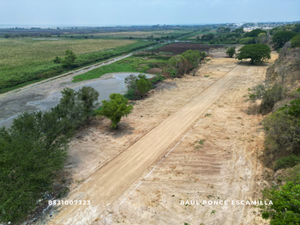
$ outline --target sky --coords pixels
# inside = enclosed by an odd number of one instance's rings
[[[222,23],[245,22],[292,21],[300,21],[300,0],[0,0],[0,24],[11,25],[93,25],[103,26],[112,25],[125,25],[184,24],[203,24]]]

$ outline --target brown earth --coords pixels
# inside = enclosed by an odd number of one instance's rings
[[[263,80],[267,66],[252,66],[248,64],[237,64],[237,60],[226,58],[217,58],[210,61],[197,72],[195,76],[186,76],[181,79],[174,79],[178,88],[154,92],[146,99],[135,104],[133,113],[121,121],[119,130],[115,131],[109,129],[109,121],[102,118],[98,119],[87,129],[78,134],[71,143],[69,163],[66,167],[73,173],[73,182],[70,193],[65,199],[72,200],[79,199],[92,201],[90,206],[72,206],[54,207],[49,211],[55,215],[49,219],[49,213],[39,220],[36,224],[116,224],[120,223],[133,224],[200,224],[263,224],[257,209],[249,206],[184,206],[179,204],[180,200],[194,199],[199,200],[257,200],[262,186],[267,185],[261,176],[263,168],[257,159],[262,149],[263,135],[260,124],[261,116],[247,113],[248,104],[243,97],[249,88]]]
[[[220,48],[224,46],[222,45],[206,45],[194,43],[178,42],[176,43],[172,43],[161,47],[152,51],[153,52],[171,52],[175,54],[181,54],[187,50],[195,50],[206,51],[212,49]]]

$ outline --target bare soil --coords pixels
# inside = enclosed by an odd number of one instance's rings
[[[171,52],[175,54],[181,54],[187,50],[195,50],[206,51],[211,49],[215,49],[223,47],[223,45],[206,45],[194,43],[178,42],[177,43],[173,43],[166,45],[163,46],[157,49],[153,50],[153,52]]]
[[[190,206],[179,205],[179,200],[257,200],[260,195],[260,188],[269,184],[262,177],[263,167],[258,159],[263,147],[263,133],[260,125],[261,115],[248,113],[248,104],[243,96],[248,93],[248,89],[263,80],[268,64],[261,66],[253,66],[247,63],[239,64],[235,59],[225,58],[214,58],[209,61],[193,76],[187,76],[171,81],[176,83],[177,88],[153,91],[147,99],[136,102],[133,113],[121,121],[119,130],[110,130],[108,119],[100,118],[95,120],[91,126],[81,131],[71,143],[68,163],[65,169],[72,173],[73,182],[70,193],[65,200],[91,200],[91,206],[67,206],[50,208],[49,212],[54,215],[50,218],[48,213],[39,220],[37,224],[199,224],[269,224],[262,220],[258,210],[250,206],[222,206],[218,205]],[[271,62],[277,57],[273,53]]]

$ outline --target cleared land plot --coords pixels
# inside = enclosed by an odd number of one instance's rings
[[[187,50],[195,50],[206,51],[209,49],[214,49],[219,48],[224,46],[222,45],[205,45],[193,43],[177,42],[179,43],[173,43],[166,45],[165,45],[160,48],[153,50],[153,52],[171,52],[175,54],[181,54]]]

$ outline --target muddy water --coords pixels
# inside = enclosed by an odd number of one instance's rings
[[[18,101],[13,100],[1,101],[0,104],[0,127],[5,126],[9,127],[12,123],[14,118],[26,111],[33,111],[40,110],[45,111],[49,110],[57,105],[62,95],[60,94],[63,87],[52,91],[46,94],[40,94],[36,93],[29,96],[25,96],[22,99],[22,96],[18,97]],[[119,93],[123,94],[127,91],[124,82],[125,78],[132,74],[137,76],[140,73],[125,73],[118,73],[108,74],[101,77],[101,78],[82,83],[71,83],[68,85],[61,85],[63,86],[72,88],[77,91],[84,86],[91,86],[99,92],[99,102],[104,99],[108,99],[111,93]],[[148,78],[154,75],[146,74]]]

